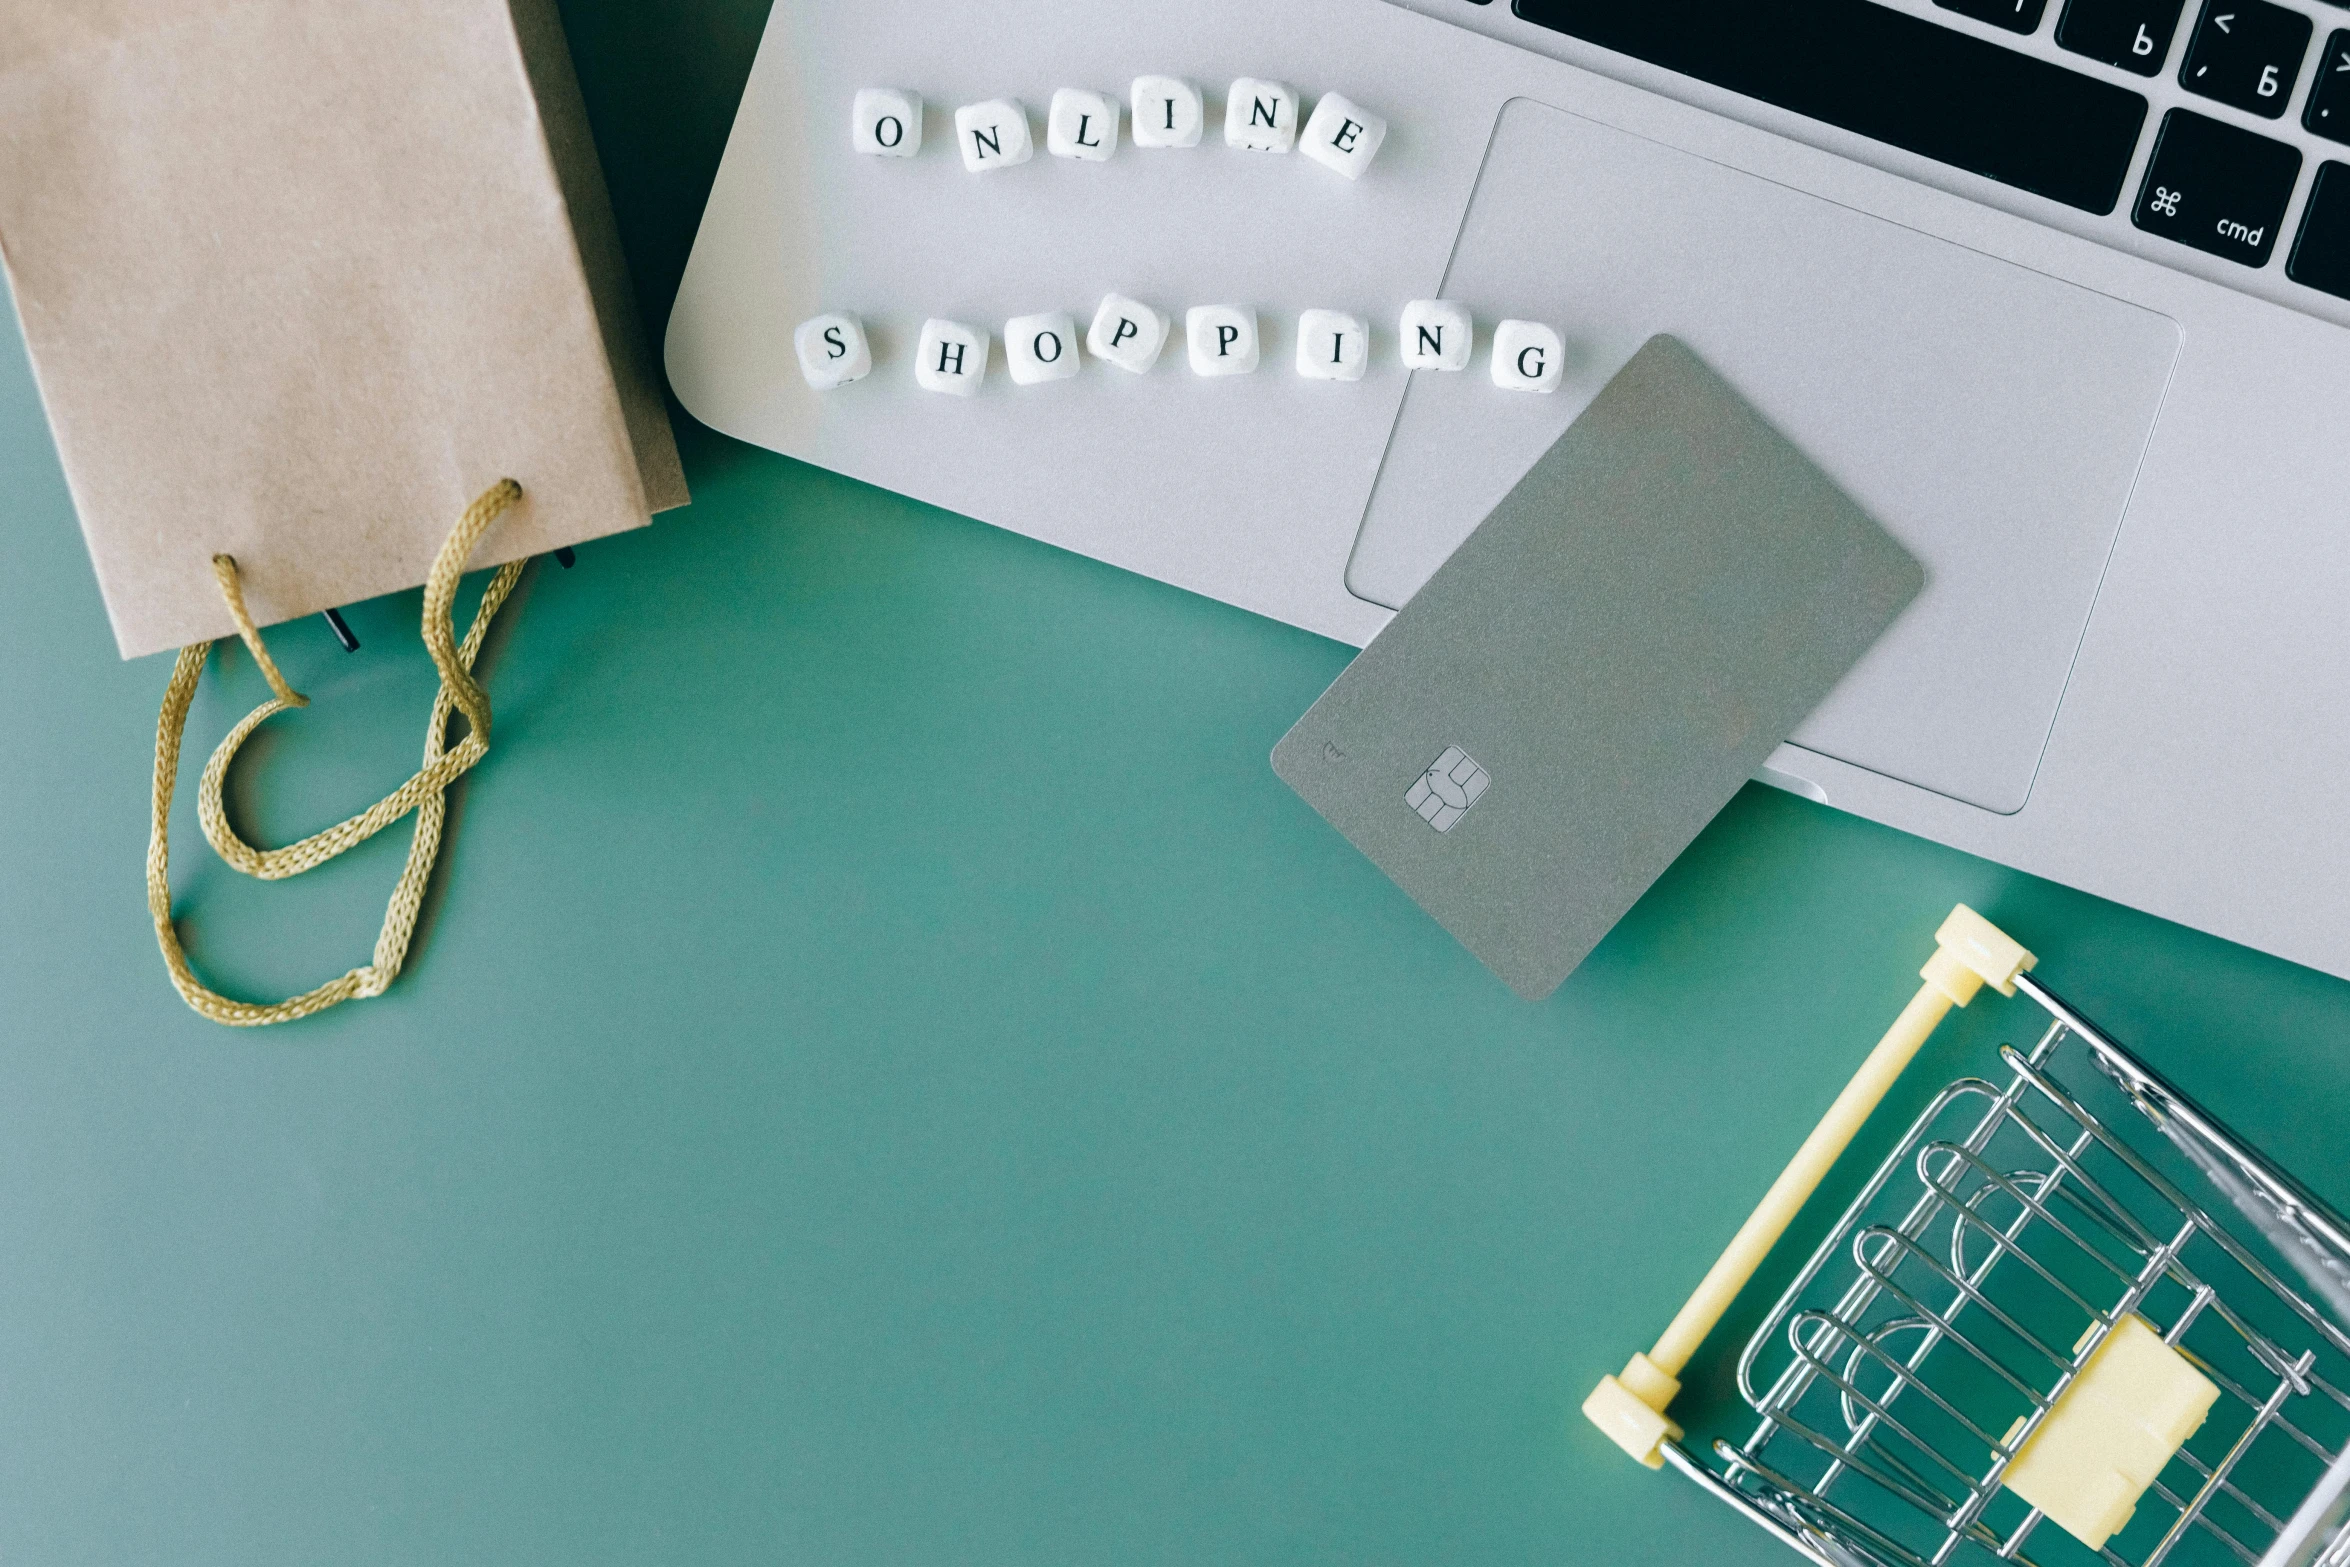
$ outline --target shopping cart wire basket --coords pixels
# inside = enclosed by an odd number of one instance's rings
[[[1820,1567],[1926,1567],[2005,1560],[2045,1567],[2102,1560],[2118,1567],[2350,1567],[2350,1224],[2032,976],[2034,956],[1963,905],[1941,926],[1923,985],[1652,1349],[1593,1391],[1584,1413],[1633,1457],[1686,1475]],[[2036,1043],[2001,1048],[2001,1078],[1963,1077],[1936,1095],[1771,1309],[1737,1360],[1737,1388],[1758,1419],[1743,1441],[1719,1441],[1701,1458],[1666,1412],[1692,1358],[1935,1026],[1987,986],[2038,1006]]]

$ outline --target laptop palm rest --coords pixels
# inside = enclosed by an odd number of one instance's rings
[[[1400,608],[1650,336],[1667,332],[1687,342],[1925,565],[1926,591],[1791,737],[1802,747],[1996,812],[2024,806],[2179,347],[2179,329],[2166,317],[1664,145],[1520,98],[1500,115],[1441,290],[1488,323],[1504,315],[1552,320],[1569,335],[1568,383],[1553,397],[1498,395],[1482,372],[1412,377],[1349,564],[1348,588],[1374,603]]]

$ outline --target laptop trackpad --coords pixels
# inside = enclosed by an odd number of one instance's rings
[[[1684,339],[1925,564],[1926,591],[1793,735],[1796,745],[1998,812],[2023,807],[2180,343],[2168,318],[1763,179],[1524,99],[1501,113],[1441,292],[1469,305],[1483,327],[1509,315],[1555,322],[1569,341],[1565,386],[1550,398],[1497,390],[1480,360],[1468,373],[1413,376],[1350,562],[1347,585],[1359,596],[1394,608],[1406,601],[1652,334]]]

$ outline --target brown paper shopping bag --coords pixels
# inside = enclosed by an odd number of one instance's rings
[[[208,561],[217,552],[235,557],[255,619],[263,625],[421,583],[450,521],[494,478],[515,476],[528,496],[491,534],[479,566],[636,526],[687,496],[552,0],[0,0],[0,244],[39,383],[121,651],[132,657],[233,631]]]
[[[192,1007],[223,1024],[283,1022],[387,987],[399,972],[442,832],[445,790],[488,750],[492,713],[472,669],[485,632],[530,555],[640,524],[687,495],[552,0],[0,0],[0,252],[119,647],[125,657],[180,646],[159,721],[146,888],[171,979]],[[413,813],[414,840],[370,962],[285,1002],[243,1002],[211,992],[192,972],[171,920],[167,833],[183,732],[212,638],[241,636],[275,693],[218,743],[197,787],[203,834],[232,867],[267,880],[301,873]],[[228,765],[259,723],[305,703],[272,662],[257,626],[424,583],[423,637],[441,676],[418,773],[372,807],[284,849],[258,849],[237,837],[220,802]],[[499,563],[461,640],[453,610],[463,570]]]

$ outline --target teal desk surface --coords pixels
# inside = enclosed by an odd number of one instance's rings
[[[680,425],[697,503],[530,577],[490,662],[498,745],[466,785],[409,972],[386,997],[257,1034],[199,1021],[167,986],[141,899],[149,757],[168,661],[117,662],[20,347],[0,344],[0,720],[0,1520],[7,1563],[804,1563],[826,1567],[1123,1567],[1207,1563],[1770,1563],[1793,1559],[1691,1486],[1632,1466],[1574,1414],[1590,1383],[1649,1341],[1912,988],[1941,914],[1966,899],[2039,951],[2049,979],[2336,1203],[2350,1202],[2350,986],[1759,787],[1747,789],[1551,1002],[1521,1005],[1270,775],[1267,750],[1350,656],[1342,647]],[[753,0],[573,0],[565,14],[648,315],[663,319],[764,17]],[[365,650],[345,656],[315,620],[275,634],[278,656],[317,703],[256,742],[231,806],[267,842],[335,820],[413,767],[431,684],[412,592],[349,611]],[[201,843],[183,787],[174,888],[196,962],[226,990],[273,998],[346,970],[372,943],[404,831],[297,882],[263,886],[224,870]],[[1983,1001],[1934,1043],[1858,1155],[1871,1163],[1907,1110],[2025,1024]],[[189,742],[198,756],[262,690],[241,652],[207,672]],[[1725,1367],[1749,1300],[1683,1398],[1698,1423],[1730,1414]]]

